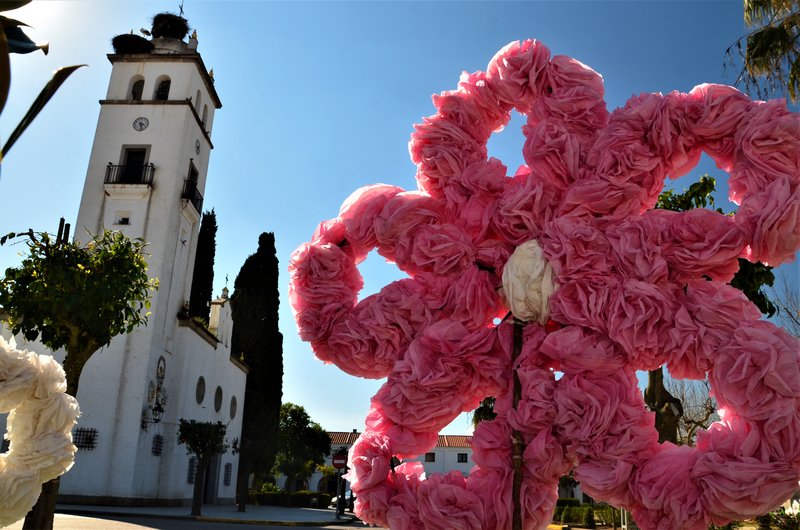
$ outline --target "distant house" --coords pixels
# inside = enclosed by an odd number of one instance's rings
[[[439,435],[437,446],[427,453],[415,459],[423,463],[427,475],[438,473],[446,473],[453,470],[459,470],[466,476],[475,464],[472,459],[472,453],[471,444],[472,436],[464,435]],[[350,432],[329,432],[332,454],[337,452],[342,448],[348,451],[358,438],[360,434],[356,429]],[[315,472],[308,481],[307,488],[316,491],[324,491],[335,492],[335,480],[329,480],[320,472]],[[328,466],[332,465],[332,455],[326,458],[325,465]],[[282,476],[279,482],[281,486],[284,479]]]

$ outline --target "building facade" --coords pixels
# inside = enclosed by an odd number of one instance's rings
[[[466,476],[475,464],[472,458],[471,440],[473,436],[463,435],[439,435],[437,445],[429,452],[415,459],[423,464],[427,476],[436,473],[447,473],[454,470],[460,471]],[[342,432],[334,431],[328,432],[331,440],[331,454],[325,460],[325,466],[332,466],[332,455],[342,450],[348,451],[361,434],[355,429],[350,432]],[[309,478],[307,486],[309,490],[335,493],[335,479],[328,478],[318,471]],[[284,487],[285,477],[280,477],[278,483],[279,487]]]
[[[153,38],[151,52],[108,54],[112,70],[106,98],[102,101],[74,234],[77,241],[85,242],[104,229],[120,230],[131,238],[143,238],[147,243],[148,275],[159,279],[160,287],[152,296],[149,323],[128,335],[120,336],[92,356],[82,372],[78,396],[82,414],[73,435],[78,449],[75,466],[61,479],[61,502],[133,504],[187,504],[192,498],[195,462],[177,442],[177,431],[180,418],[225,423],[229,440],[240,436],[247,368],[230,351],[232,321],[227,292],[212,302],[210,324],[207,328],[189,317],[187,311],[210,152],[214,113],[222,105],[198,50],[195,34],[186,42],[176,38]],[[205,502],[233,501],[239,457],[228,452],[213,461],[205,490]],[[44,348],[16,338],[19,345],[42,353]],[[60,361],[64,352],[54,352]]]

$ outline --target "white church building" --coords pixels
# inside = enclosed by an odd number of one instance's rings
[[[240,437],[247,367],[230,354],[232,322],[227,290],[212,303],[209,329],[188,318],[187,311],[210,152],[214,113],[222,105],[198,50],[195,35],[187,41],[162,37],[152,39],[153,49],[149,53],[109,54],[112,70],[106,98],[100,101],[100,112],[74,234],[79,242],[106,229],[120,230],[130,237],[147,241],[149,275],[159,279],[160,287],[153,295],[149,323],[128,335],[120,336],[92,356],[82,372],[78,397],[82,414],[72,435],[78,449],[75,465],[61,480],[60,501],[125,505],[150,504],[188,504],[191,500],[196,462],[177,441],[179,418],[226,423],[228,440]],[[213,460],[203,498],[208,504],[234,501],[238,457],[229,452]],[[45,347],[17,337],[18,345],[44,354]],[[54,352],[60,361],[64,352]]]

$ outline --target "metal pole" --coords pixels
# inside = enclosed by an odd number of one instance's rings
[[[337,502],[336,519],[340,519],[340,516],[344,515],[344,486],[343,473],[340,471],[337,476],[338,476],[338,493]]]

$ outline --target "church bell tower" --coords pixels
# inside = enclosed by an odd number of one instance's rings
[[[197,351],[187,353],[181,334],[183,308],[188,302],[208,167],[215,110],[221,108],[212,72],[207,69],[197,49],[196,32],[187,39],[188,21],[176,15],[164,14],[155,16],[151,40],[134,34],[113,38],[114,53],[107,55],[112,67],[106,96],[102,101],[74,234],[77,241],[84,243],[105,229],[119,230],[129,237],[145,239],[149,276],[159,280],[159,290],[152,294],[150,321],[130,334],[119,336],[89,360],[82,374],[79,398],[83,414],[80,427],[94,437],[90,448],[78,452],[78,464],[62,481],[62,494],[79,498],[98,496],[106,498],[171,498],[185,494],[173,484],[184,459],[171,458],[179,416],[191,414],[178,408],[194,402],[180,394],[193,363],[198,364]]]

